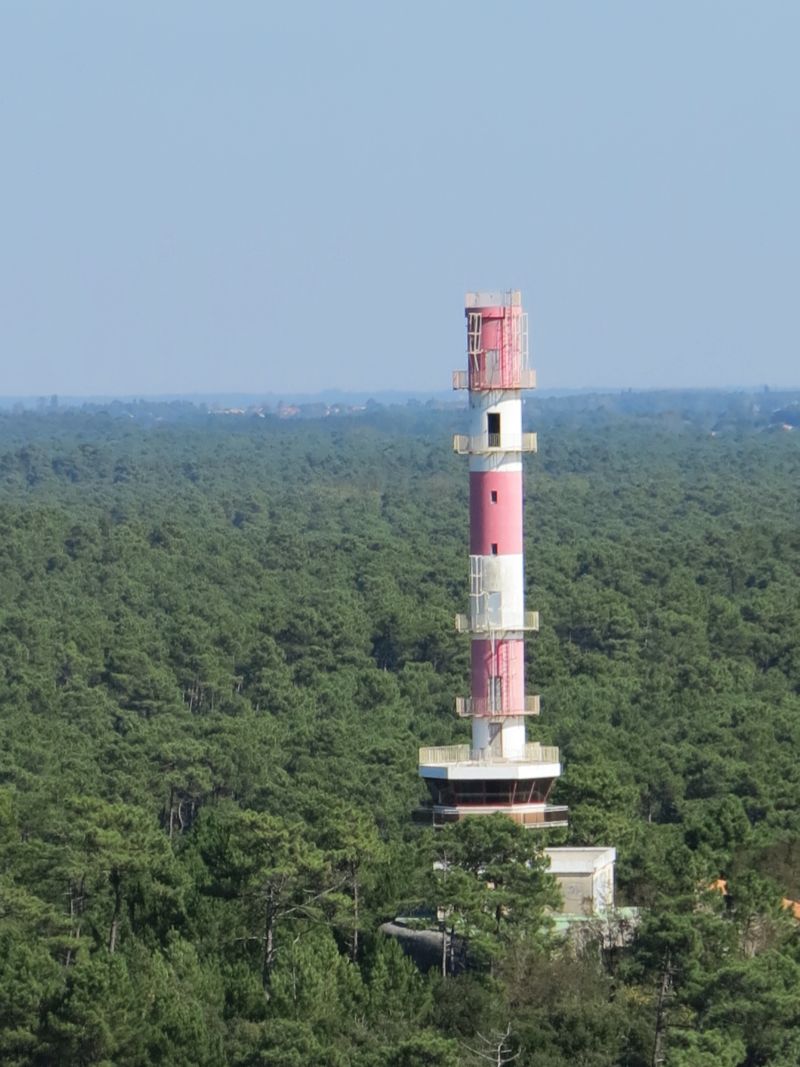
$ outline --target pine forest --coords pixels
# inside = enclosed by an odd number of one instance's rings
[[[448,441],[467,421],[458,405],[380,406],[338,417],[221,416],[184,403],[0,413],[0,1062],[8,1067],[164,1064],[170,1067],[451,1067],[512,1062],[524,1067],[798,1067],[800,1056],[800,882],[800,428],[791,398],[763,394],[630,394],[530,400],[524,414],[540,445],[525,467],[526,600],[541,616],[541,631],[527,643],[527,675],[543,706],[530,737],[560,747],[564,770],[554,800],[570,807],[570,828],[531,833],[498,816],[434,830],[413,817],[426,793],[417,773],[418,747],[466,741],[469,727],[454,714],[454,697],[468,691],[469,645],[452,626],[468,595],[468,480]],[[640,911],[631,943],[611,950],[590,937],[579,945],[554,928],[555,890],[541,848],[570,842],[617,847],[617,902]],[[380,929],[401,914],[435,929],[444,904],[460,951],[426,970]]]

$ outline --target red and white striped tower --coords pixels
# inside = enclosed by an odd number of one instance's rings
[[[470,456],[470,614],[456,616],[456,628],[471,635],[471,696],[455,701],[458,714],[472,719],[472,744],[421,749],[420,772],[431,792],[434,824],[438,825],[470,815],[501,811],[527,826],[566,825],[566,808],[548,805],[548,798],[560,770],[558,749],[526,740],[526,716],[539,714],[539,697],[525,694],[524,633],[538,628],[538,613],[524,611],[524,590],[522,453],[536,450],[536,434],[522,432],[522,389],[535,387],[535,373],[528,368],[527,321],[518,292],[466,294],[468,370],[454,372],[454,387],[469,389],[470,433],[453,439],[456,452]]]

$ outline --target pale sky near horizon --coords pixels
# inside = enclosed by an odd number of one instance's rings
[[[542,387],[800,386],[800,5],[793,0],[553,3],[537,0],[293,3],[187,0],[0,0],[0,395],[250,392],[448,388],[451,369],[464,365],[463,291],[520,287],[531,317],[532,359]]]

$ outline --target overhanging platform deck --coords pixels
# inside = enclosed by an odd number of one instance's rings
[[[555,746],[544,746],[537,743],[526,743],[524,757],[518,758],[505,757],[488,749],[471,749],[469,745],[440,746],[421,748],[419,754],[419,776],[428,779],[465,780],[518,780],[558,778],[561,770],[559,749]]]

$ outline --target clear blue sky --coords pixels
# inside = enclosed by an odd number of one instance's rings
[[[800,385],[800,2],[569,2],[440,0],[301,2],[170,0],[0,0],[0,394],[81,394],[348,389],[447,389],[450,369],[463,365],[463,290],[520,287],[530,311],[534,361],[542,387]]]

